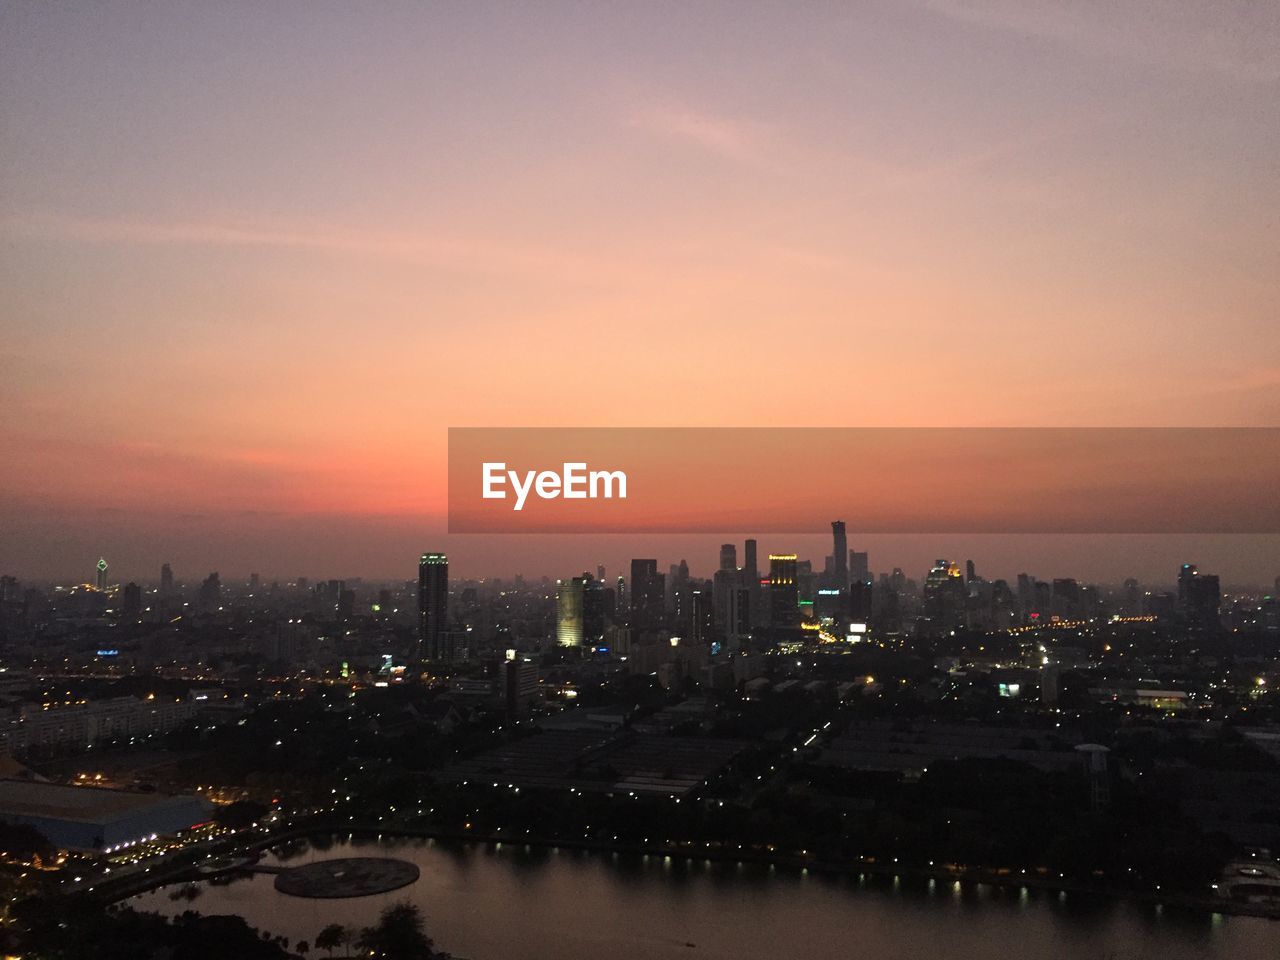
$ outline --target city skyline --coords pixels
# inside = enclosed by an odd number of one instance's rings
[[[849,544],[848,551],[869,555],[869,568],[876,576],[898,569],[911,578],[922,578],[940,556],[972,563],[986,580],[1013,580],[1020,574],[1039,576],[1069,575],[1082,581],[1117,587],[1131,577],[1149,586],[1176,586],[1178,569],[1187,562],[1221,573],[1225,586],[1272,591],[1280,577],[1267,572],[1276,565],[1261,563],[1242,576],[1229,557],[1204,548],[1198,537],[1153,534],[1148,538],[1165,544],[1160,557],[1143,554],[1133,535],[1112,535],[1106,539],[1128,543],[1133,550],[1122,559],[1110,555],[1104,575],[1092,572],[1087,562],[1108,551],[1098,548],[1099,535],[1058,536],[1053,539],[1073,542],[1073,549],[1038,563],[1026,563],[1027,556],[992,554],[973,548],[973,541],[1002,540],[1006,537],[936,537],[922,534],[906,538],[915,541],[910,548],[879,552],[887,545],[905,538],[888,535],[866,535]],[[629,571],[637,556],[655,556],[660,570],[689,560],[691,576],[708,579],[723,565],[725,548],[747,542],[761,545],[762,557],[785,549],[820,572],[825,559],[833,558],[831,535],[740,534],[607,539],[632,541],[636,548],[626,552],[618,545],[597,556],[577,547],[588,537],[577,535],[546,535],[547,539],[561,542],[561,548],[551,552],[538,551],[546,568],[491,570],[459,565],[459,554],[441,547],[449,538],[440,536],[430,542],[430,550],[407,560],[421,565],[429,555],[453,566],[453,579],[468,581],[527,579],[553,582],[604,569],[610,580]],[[332,568],[276,571],[259,564],[231,568],[194,558],[175,575],[171,558],[149,568],[110,562],[112,586],[128,583],[163,584],[167,575],[171,581],[193,587],[212,569],[229,581],[291,584],[299,577],[318,583],[334,577],[377,583],[403,583],[416,579],[401,570],[370,573],[338,564]],[[89,576],[79,578],[73,573],[51,576],[19,575],[19,579],[65,584],[102,582],[104,558],[97,559]],[[1257,540],[1268,546],[1271,537],[1236,537],[1232,540]],[[566,555],[556,566],[546,557]],[[511,540],[510,535],[494,535],[486,539]],[[452,537],[456,545],[475,537]],[[1163,562],[1164,555],[1177,555],[1173,563]],[[1181,554],[1172,542],[1188,548]],[[746,570],[745,558],[737,569]],[[677,543],[688,550],[673,549]]]

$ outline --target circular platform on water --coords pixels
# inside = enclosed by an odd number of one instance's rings
[[[274,884],[276,890],[287,895],[310,898],[345,898],[369,896],[387,892],[409,885],[419,878],[419,869],[415,864],[402,860],[386,858],[347,858],[326,860],[286,869],[276,876]]]

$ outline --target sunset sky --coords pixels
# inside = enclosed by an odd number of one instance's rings
[[[1280,5],[1246,0],[1059,4],[1040,0],[922,0],[892,3],[0,4],[0,571],[25,577],[84,576],[101,553],[125,576],[152,578],[164,559],[186,574],[413,576],[417,552],[446,549],[460,574],[566,574],[644,553],[710,570],[718,537],[619,541],[443,536],[448,426],[1280,425]],[[1280,538],[996,541],[875,537],[873,569],[963,553],[1059,575],[1159,575],[1181,558],[1257,583],[1280,575]],[[857,547],[858,504],[832,505]]]

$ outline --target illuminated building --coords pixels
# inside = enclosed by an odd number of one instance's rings
[[[940,629],[955,629],[962,624],[966,596],[962,574],[959,566],[944,559],[938,559],[926,578],[924,588],[924,614]]]
[[[209,820],[212,814],[212,804],[199,796],[171,796],[155,793],[137,793],[91,787],[68,786],[12,779],[0,780],[0,822],[31,826],[60,850],[109,851],[178,833]]]
[[[108,586],[108,564],[104,558],[100,558],[96,566],[96,586],[97,590],[105,592]]]
[[[771,625],[775,627],[797,626],[800,621],[799,598],[797,576],[797,554],[771,554],[769,558],[770,564],[769,589]]]
[[[583,616],[584,610],[584,585],[583,578],[574,578],[557,583],[556,606],[557,615],[556,626],[557,645],[564,647],[582,647],[584,632]]]
[[[426,553],[420,557],[418,586],[419,640],[419,658],[436,662],[442,658],[447,622],[448,596],[448,560],[444,553]]]
[[[502,682],[505,706],[509,714],[522,714],[540,698],[541,693],[537,662],[517,656],[513,649],[502,664]]]

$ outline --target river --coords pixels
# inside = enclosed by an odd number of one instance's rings
[[[373,923],[384,906],[407,899],[420,906],[437,947],[472,960],[742,960],[746,958],[840,960],[863,953],[879,960],[982,960],[1009,955],[1037,960],[1186,960],[1211,957],[1238,960],[1273,960],[1280,955],[1280,921],[1174,911],[1149,905],[1032,890],[881,877],[836,877],[780,868],[501,845],[459,844],[407,839],[354,841],[345,838],[328,843],[299,842],[283,859],[269,854],[262,862],[292,865],[341,856],[391,856],[416,862],[422,875],[413,885],[385,895],[347,900],[307,900],[275,893],[272,874],[260,874],[222,886],[206,884],[194,902],[170,900],[171,887],[135,897],[130,905],[171,915],[186,909],[242,915],[254,926],[298,940],[311,940],[329,922],[357,927]]]

